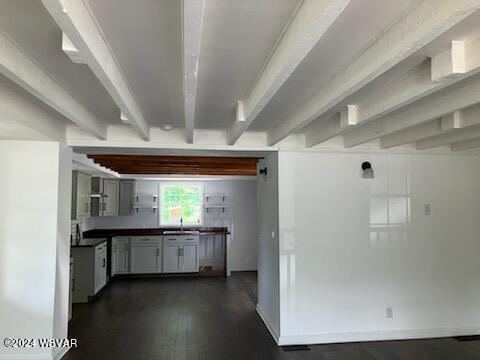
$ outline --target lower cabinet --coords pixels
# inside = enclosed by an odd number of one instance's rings
[[[180,273],[199,272],[198,236],[188,237],[182,235],[175,237],[169,236],[164,238],[163,253],[163,273]]]
[[[129,274],[129,263],[130,245],[130,241],[128,237],[113,237],[112,240],[111,263],[111,275],[113,276],[117,274]]]
[[[162,273],[162,241],[161,237],[131,237],[130,256],[130,274],[141,274]]]
[[[107,241],[94,247],[73,247],[71,250],[74,265],[73,268],[72,291],[73,303],[84,303],[88,302],[89,298],[97,294],[107,283]]]

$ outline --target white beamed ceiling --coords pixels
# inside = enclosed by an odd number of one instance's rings
[[[0,100],[11,101],[10,107],[0,108],[0,139],[41,139],[64,140],[77,149],[111,149],[151,152],[161,149],[173,152],[190,151],[269,151],[284,147],[314,151],[328,149],[351,151],[374,149],[380,151],[477,151],[480,147],[480,120],[470,115],[468,126],[441,127],[454,114],[471,114],[477,100],[466,90],[480,88],[480,0],[322,0],[324,7],[307,0],[1,0],[0,5],[0,37],[22,54],[22,61],[31,65],[22,74],[12,61],[0,63]],[[62,32],[68,33],[65,20],[79,14],[67,14],[72,1],[82,1],[91,19],[90,30],[98,31],[119,72],[110,73],[108,82],[90,60],[101,54],[76,52],[80,63],[74,63],[62,50]],[[390,34],[418,47],[392,50],[393,59],[383,58],[378,61],[378,69],[369,68],[348,91],[340,76],[358,68],[358,64],[369,64],[369,50],[383,43],[388,51]],[[256,89],[256,114],[243,124],[236,122],[237,104],[251,98],[252,89]],[[136,119],[120,121],[120,99],[113,94],[126,94],[135,106]],[[75,41],[89,38],[88,28],[77,27],[71,46],[83,49]],[[44,93],[35,82],[40,73],[47,83]],[[324,21],[325,27],[298,26],[300,19],[307,24]],[[22,115],[14,106],[31,102]],[[146,131],[140,131],[134,120],[146,123]],[[40,115],[37,124],[29,119],[37,110]],[[409,16],[416,21],[407,26],[401,22]],[[420,16],[428,16],[429,9],[435,9],[422,25]],[[295,58],[296,41],[303,52]],[[162,130],[163,125],[173,125],[173,131]],[[304,9],[318,9],[319,14],[311,14]],[[62,16],[58,6],[64,6],[66,13]],[[101,136],[91,129],[103,129]],[[316,107],[316,98],[325,102]]]

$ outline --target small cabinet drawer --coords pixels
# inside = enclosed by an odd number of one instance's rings
[[[131,243],[134,244],[158,244],[162,239],[162,237],[160,236],[152,236],[150,237],[132,237],[131,239]]]
[[[199,241],[199,236],[197,235],[170,235],[168,236],[164,236],[164,242],[169,244],[180,243],[198,243]]]
[[[100,244],[95,247],[95,256],[106,253],[106,251],[107,243],[105,242],[101,244]]]

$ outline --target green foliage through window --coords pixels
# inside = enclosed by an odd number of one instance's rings
[[[180,225],[180,220],[182,217],[184,225],[194,224],[195,225],[201,224],[202,220],[203,192],[203,189],[201,185],[193,184],[166,184],[161,186],[160,202],[161,206],[160,217],[161,215],[160,225]]]

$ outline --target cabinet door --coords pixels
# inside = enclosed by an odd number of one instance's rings
[[[175,244],[165,244],[163,248],[163,272],[168,273],[174,273],[179,272],[179,245]]]
[[[118,243],[116,238],[112,238],[111,247],[111,260],[110,267],[111,267],[110,271],[112,278],[116,273],[117,266],[117,262],[118,254],[117,256],[118,248]]]
[[[129,240],[127,239],[117,239],[116,266],[115,273],[119,274],[120,273],[128,273],[129,271]]]
[[[76,189],[73,190],[76,191],[76,219],[86,218],[90,216],[90,211],[91,177],[89,176],[78,172],[77,176]]]
[[[159,244],[132,244],[131,249],[131,264],[130,273],[140,274],[157,273],[158,271],[158,258],[160,254]]]
[[[103,216],[118,216],[119,196],[119,184],[118,180],[103,179],[103,193],[105,196],[103,199]]]
[[[181,272],[199,272],[198,265],[198,244],[184,244],[181,250],[182,259],[181,260]]]
[[[133,213],[133,207],[134,185],[134,181],[130,180],[124,181],[126,180],[120,180],[119,187],[120,185],[119,196],[119,216],[132,215]]]
[[[94,295],[106,285],[106,253],[102,253],[95,256],[95,263],[94,284]]]

